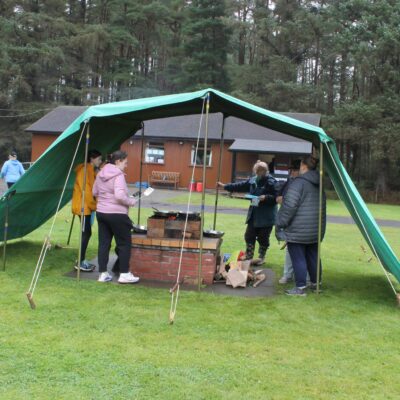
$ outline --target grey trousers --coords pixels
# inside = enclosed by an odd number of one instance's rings
[[[286,245],[285,254],[285,261],[284,265],[283,276],[289,279],[292,279],[293,277],[294,271],[292,263],[289,252],[287,247]]]

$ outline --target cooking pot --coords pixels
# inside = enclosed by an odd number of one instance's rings
[[[180,211],[178,217],[179,220],[185,220],[186,218],[186,216],[188,216],[188,220],[198,220],[200,217],[200,213],[198,212],[189,211],[189,212]]]
[[[175,211],[161,210],[156,209],[158,208],[152,207],[154,211],[154,213],[153,215],[157,217],[176,217],[179,213],[179,211]]]
[[[133,223],[132,228],[135,233],[143,234],[147,233],[147,227],[143,225],[134,224]]]
[[[209,229],[211,230],[205,230],[203,231],[203,235],[204,237],[217,238],[221,238],[224,234],[224,232],[222,231],[213,230]]]

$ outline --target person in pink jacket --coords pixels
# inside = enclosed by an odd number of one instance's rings
[[[115,237],[120,275],[118,281],[120,283],[135,283],[139,281],[139,278],[134,276],[129,270],[129,265],[131,246],[131,232],[132,222],[128,216],[129,208],[134,206],[136,202],[135,198],[129,197],[124,171],[127,166],[127,154],[122,151],[115,151],[110,158],[110,162],[105,165],[97,175],[93,188],[93,194],[97,200],[97,218],[99,231],[98,236],[99,240],[98,255],[99,270],[100,274],[98,280],[100,282],[108,282],[112,280],[111,274],[107,271],[107,267],[112,239]]]

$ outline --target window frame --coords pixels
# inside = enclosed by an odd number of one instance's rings
[[[149,164],[164,165],[165,163],[165,157],[166,153],[165,148],[165,143],[163,142],[150,141],[146,143],[144,150],[144,163]],[[154,150],[155,150],[159,151],[162,150],[162,153],[159,158],[156,157],[156,160],[153,158],[160,155],[154,152]],[[152,161],[149,160],[150,157],[153,157]],[[157,161],[162,158],[162,162]],[[150,152],[149,154],[149,150],[153,150]]]
[[[206,162],[208,157],[208,163],[206,163],[206,167],[212,167],[212,147],[211,145],[207,146],[206,157]],[[190,163],[191,166],[195,166],[194,159],[196,149],[196,145],[192,145]],[[198,147],[197,156],[198,159],[199,155],[199,151],[203,151],[203,161],[200,163],[196,163],[196,166],[203,166],[204,164],[204,145]]]

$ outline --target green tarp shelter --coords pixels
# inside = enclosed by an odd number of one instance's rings
[[[227,116],[232,116],[299,138],[312,142],[318,149],[322,142],[324,169],[329,175],[340,198],[345,204],[369,246],[386,270],[390,272],[400,281],[400,265],[399,261],[380,230],[348,174],[340,161],[334,141],[320,128],[256,106],[212,89],[206,89],[201,91],[104,104],[90,107],[68,127],[13,187],[17,192],[10,202],[10,225],[8,233],[8,239],[22,237],[41,225],[55,213],[69,169],[85,123],[89,125],[90,139],[90,146],[108,153],[119,148],[120,144],[139,130],[143,121],[165,117],[200,114],[203,106],[205,96],[210,95],[210,113],[221,113]],[[74,177],[71,173],[61,204],[67,203],[71,199]],[[83,137],[78,148],[75,164],[83,162],[85,147],[85,137]],[[4,213],[5,201],[0,203],[0,226],[4,226]]]

